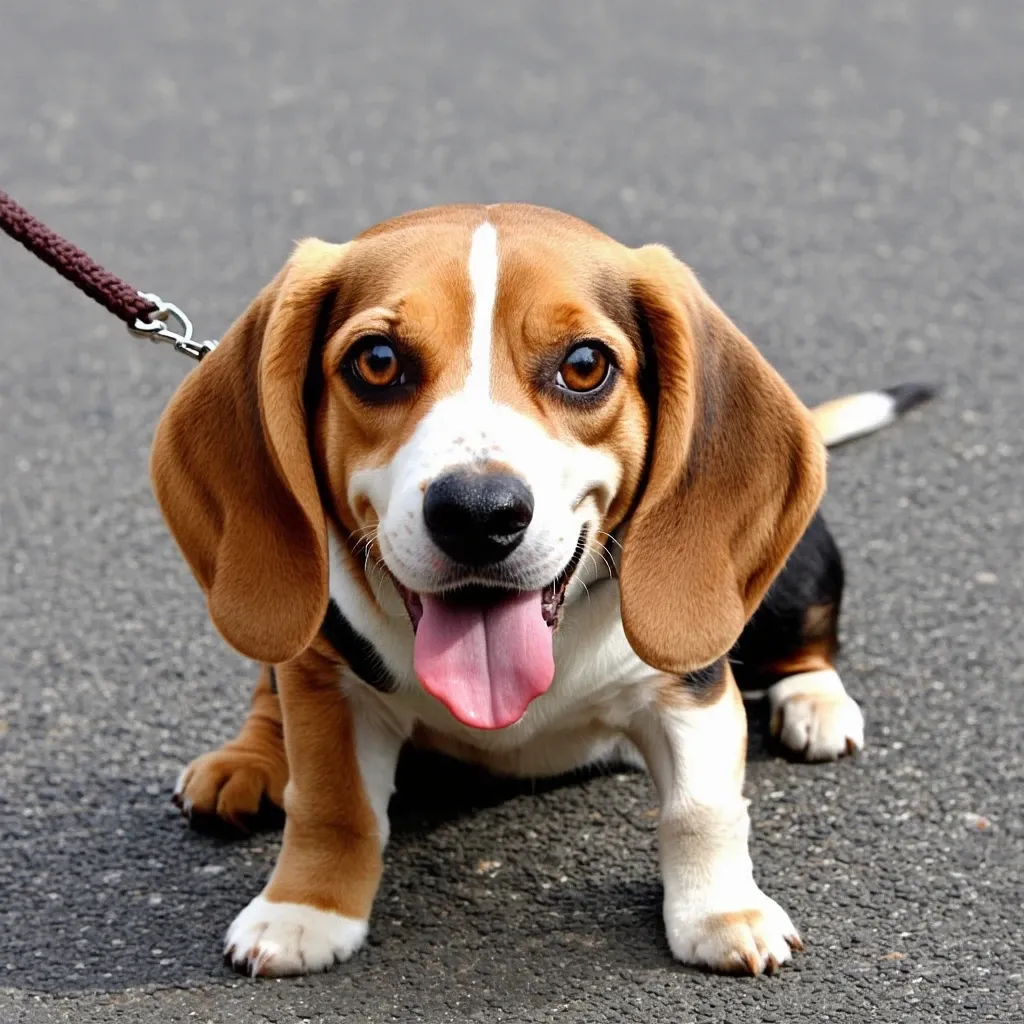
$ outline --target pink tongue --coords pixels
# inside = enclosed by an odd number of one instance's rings
[[[421,595],[423,612],[416,631],[414,650],[414,670],[426,690],[445,705],[458,721],[478,729],[500,729],[516,723],[524,714],[529,703],[548,689],[554,676],[552,632],[542,617],[541,591],[518,594],[486,608],[463,607],[443,602],[435,596]]]

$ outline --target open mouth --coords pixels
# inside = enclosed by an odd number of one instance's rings
[[[559,575],[540,591],[541,614],[546,624],[553,630],[558,627],[567,589],[586,549],[588,528],[585,524],[579,536],[573,556]],[[485,609],[510,599],[523,592],[515,589],[496,585],[474,583],[454,588],[433,596],[453,607]],[[402,597],[414,631],[418,629],[423,613],[423,598],[415,592],[406,588],[392,576],[392,581]]]
[[[461,586],[438,594],[417,594],[397,584],[415,632],[414,670],[423,687],[443,704],[461,723],[480,729],[500,729],[516,723],[522,717],[530,703],[548,689],[554,677],[553,636],[558,625],[568,586],[586,550],[588,528],[583,526],[573,556],[558,576],[542,589],[531,591],[476,584]]]

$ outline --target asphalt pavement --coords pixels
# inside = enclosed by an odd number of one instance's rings
[[[937,382],[942,396],[883,434],[834,453],[826,511],[848,561],[842,674],[868,716],[868,750],[852,763],[795,766],[764,747],[754,706],[749,780],[757,877],[800,926],[808,949],[774,978],[727,979],[674,965],[661,932],[653,792],[645,776],[612,774],[540,787],[500,785],[445,764],[406,765],[369,948],[329,976],[252,983],[220,965],[220,935],[270,870],[280,839],[272,833],[231,844],[190,834],[168,801],[180,765],[231,736],[245,710],[254,671],[214,636],[197,589],[158,515],[147,480],[147,449],[160,410],[189,365],[137,339],[12,242],[0,243],[0,1020],[38,1024],[61,1021],[422,1021],[1010,1022],[1024,1017],[1024,634],[1020,624],[1024,583],[1024,9],[1018,0],[781,0],[391,3],[13,0],[0,6],[0,186],[116,272],[185,306],[204,333],[220,333],[306,234],[339,240],[402,210],[448,201],[530,200],[574,212],[630,243],[668,242],[807,401],[905,379]]]

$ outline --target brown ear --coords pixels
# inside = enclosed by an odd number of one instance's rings
[[[247,657],[273,664],[289,660],[308,646],[322,623],[328,600],[328,567],[325,520],[311,457],[303,388],[321,304],[335,282],[343,248],[311,240],[301,244],[285,267],[177,390],[158,424],[151,457],[151,474],[158,503],[191,569],[207,595],[210,617],[226,641]]]
[[[638,249],[634,285],[651,380],[652,423],[646,482],[626,529],[621,565],[622,615],[627,638],[644,661],[661,670],[682,673],[708,664],[729,651],[807,526],[824,492],[826,455],[808,412],[782,379],[705,293],[693,274],[660,245]]]

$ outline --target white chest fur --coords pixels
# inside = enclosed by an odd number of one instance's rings
[[[451,752],[471,752],[474,759],[499,771],[528,775],[557,774],[612,753],[629,719],[650,699],[658,672],[642,662],[631,649],[622,630],[617,582],[607,579],[591,583],[588,590],[578,583],[571,589],[554,642],[556,673],[550,689],[532,703],[521,720],[509,728],[492,731],[475,730],[456,721],[446,708],[424,691],[413,673],[413,633],[403,603],[391,584],[383,579],[374,581],[378,607],[369,600],[335,537],[330,539],[330,594],[353,627],[373,644],[398,684],[394,694],[364,696],[379,703],[405,731],[415,728],[432,736],[436,745]]]

